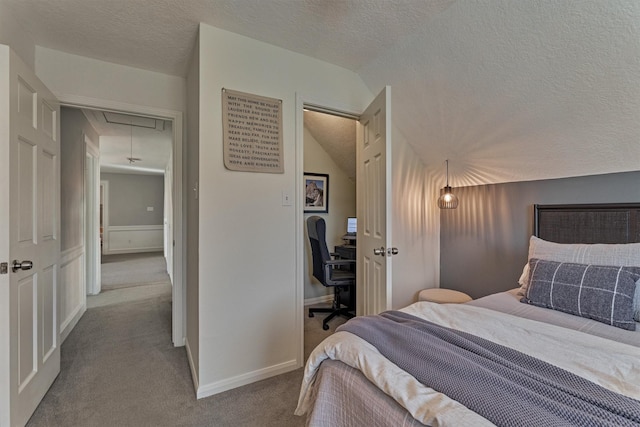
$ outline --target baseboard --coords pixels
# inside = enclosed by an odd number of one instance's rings
[[[305,306],[310,305],[327,302],[332,302],[334,297],[333,294],[326,294],[328,295],[317,297],[304,299],[304,304]]]
[[[135,248],[115,249],[107,250],[103,250],[103,254],[106,255],[122,254],[129,253],[136,253],[157,252],[161,252],[165,249],[162,245],[161,247],[155,247]]]
[[[64,325],[61,325],[60,337],[61,345],[65,341],[68,336],[75,327],[79,321],[86,311],[86,304],[84,304],[79,306],[70,318],[66,321]]]
[[[189,343],[188,339],[185,338],[185,347],[187,352],[187,356],[191,374],[193,383],[194,385],[194,391],[197,396],[199,387],[199,382],[197,374],[193,360],[192,354]]]
[[[292,360],[262,369],[250,372],[202,386],[197,387],[197,399],[208,397],[225,391],[285,373],[294,370],[298,367],[296,360]]]

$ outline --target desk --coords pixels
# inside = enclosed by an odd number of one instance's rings
[[[340,258],[344,259],[355,260],[356,258],[356,246],[354,245],[341,245],[339,246],[335,246],[335,251],[339,256]]]
[[[339,246],[335,246],[335,252],[340,259],[356,260],[356,245],[341,245]],[[356,296],[356,286],[349,287],[349,290],[342,292],[343,299],[343,304],[345,305],[355,312]],[[349,268],[355,273],[356,269],[355,264]]]

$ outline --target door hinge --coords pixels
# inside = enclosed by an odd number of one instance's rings
[[[8,274],[8,263],[6,262],[1,262],[0,265],[0,274]]]

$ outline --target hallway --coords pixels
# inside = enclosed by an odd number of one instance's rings
[[[304,419],[293,416],[302,376],[301,369],[200,400],[196,399],[185,347],[173,347],[171,340],[171,286],[165,271],[166,280],[152,280],[163,277],[161,272],[140,273],[142,264],[153,264],[160,253],[109,256],[104,266],[109,266],[114,274],[109,274],[110,268],[102,268],[107,272],[106,283],[117,283],[116,276],[130,280],[129,286],[124,281],[96,296],[88,296],[88,309],[61,347],[61,372],[45,396],[27,425],[31,427],[48,426],[82,427],[127,426],[303,426]],[[135,277],[150,280],[145,282]]]
[[[103,255],[101,269],[102,290],[100,294],[87,297],[87,308],[91,308],[132,301],[165,295],[171,295],[171,283],[166,268],[166,263],[162,252],[109,255]]]

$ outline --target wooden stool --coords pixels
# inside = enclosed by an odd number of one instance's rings
[[[470,296],[462,292],[448,289],[440,288],[432,288],[423,290],[419,293],[418,300],[421,301],[425,301],[437,303],[463,303],[473,300]]]

